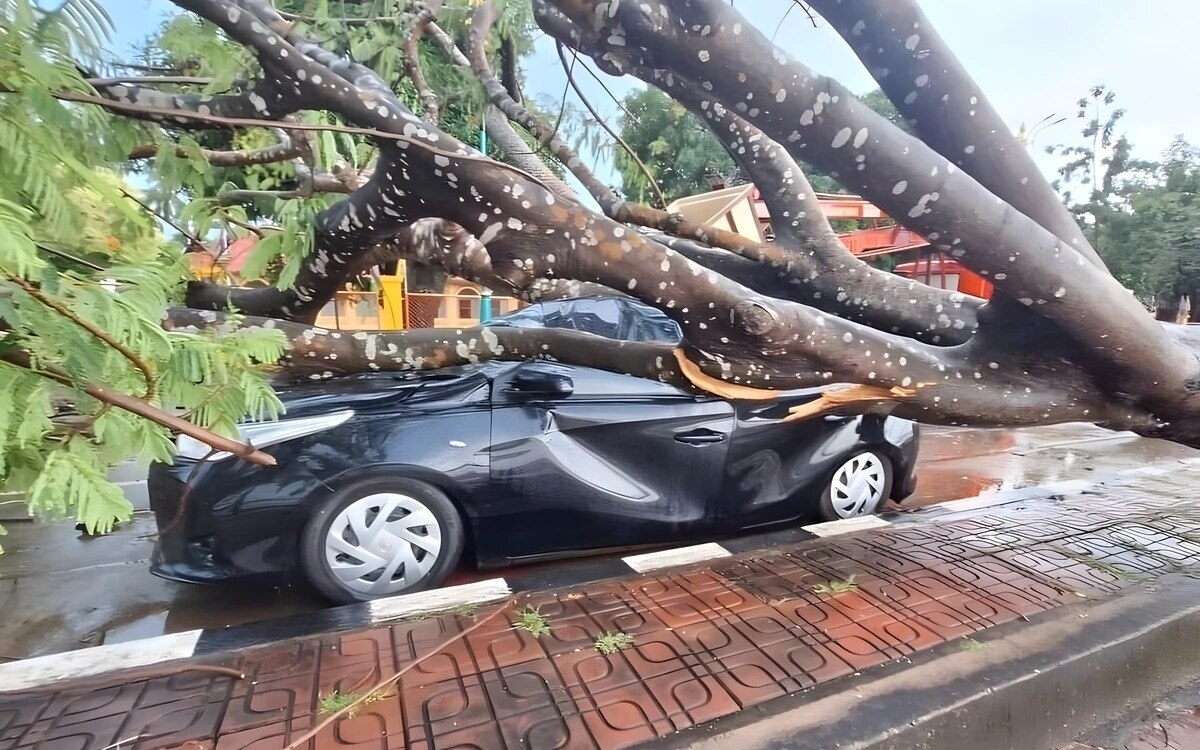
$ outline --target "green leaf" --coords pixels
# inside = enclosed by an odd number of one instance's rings
[[[104,466],[92,448],[80,440],[72,440],[64,447],[50,453],[40,475],[30,488],[28,494],[28,503],[34,514],[54,519],[74,512],[78,521],[92,534],[104,534],[110,532],[116,523],[127,521],[132,517],[132,505],[120,490],[108,481]]]

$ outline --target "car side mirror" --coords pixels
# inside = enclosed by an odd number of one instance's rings
[[[514,376],[510,382],[510,389],[523,394],[552,397],[559,397],[571,394],[574,389],[573,381],[567,374],[533,368],[521,368]]]

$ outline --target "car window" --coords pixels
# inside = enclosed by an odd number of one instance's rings
[[[585,298],[564,303],[564,315],[568,316],[576,330],[613,339],[621,340],[621,310],[616,300],[600,298],[589,299]]]
[[[491,321],[486,325],[557,328],[585,332],[615,340],[670,343],[678,343],[682,337],[677,324],[660,311],[636,301],[615,297],[588,297],[536,303],[516,312]]]

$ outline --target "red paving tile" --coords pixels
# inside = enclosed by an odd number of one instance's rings
[[[487,615],[434,617],[351,633],[306,639],[242,652],[225,659],[246,671],[246,681],[198,672],[74,687],[69,683],[44,693],[0,695],[0,750],[96,750],[137,735],[127,749],[282,750],[322,718],[319,699],[332,691],[361,692],[417,660],[394,688],[318,733],[306,748],[440,748],[451,747],[606,750],[630,746],[1020,618],[1027,618],[1082,596],[1101,596],[1129,585],[1133,576],[1153,576],[1200,562],[1200,519],[1161,509],[1172,500],[1138,495],[1081,511],[1063,502],[1046,511],[1021,508],[937,524],[899,526],[842,539],[819,540],[768,553],[716,561],[707,567],[599,582],[580,590],[532,595],[518,605],[536,607],[551,625],[541,639],[513,627],[513,609],[437,651],[438,646]],[[609,656],[595,651],[594,640],[608,630],[631,634],[634,645]],[[853,582],[839,594],[822,587],[836,581]]]

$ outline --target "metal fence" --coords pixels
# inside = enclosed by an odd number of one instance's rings
[[[411,293],[403,296],[404,317],[406,328],[459,328],[479,325],[482,298],[472,290],[456,294]],[[321,311],[316,322],[318,326],[333,330],[380,330],[386,328],[379,292],[340,291]],[[521,307],[521,302],[515,298],[493,295],[491,305],[492,318],[515,311]]]

